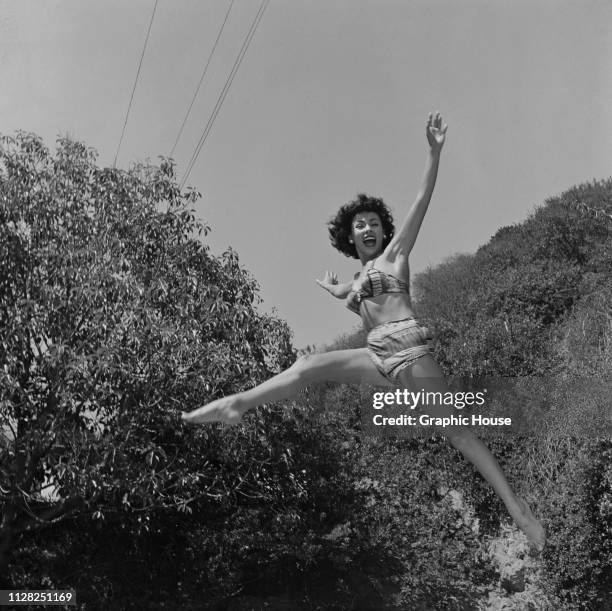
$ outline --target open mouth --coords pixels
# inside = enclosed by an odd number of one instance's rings
[[[369,247],[372,247],[376,245],[376,238],[370,237],[369,238],[365,238],[363,241],[364,244]]]

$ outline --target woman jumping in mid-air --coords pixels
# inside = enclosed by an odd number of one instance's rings
[[[300,357],[290,368],[252,389],[219,399],[182,416],[184,421],[193,424],[218,421],[236,424],[246,411],[261,404],[287,398],[305,386],[318,382],[363,383],[378,386],[392,386],[444,393],[449,390],[440,368],[431,355],[425,329],[415,320],[409,292],[409,257],[429,204],[436,180],[441,150],[445,141],[447,126],[442,124],[440,113],[427,118],[426,133],[430,149],[421,189],[400,228],[395,233],[391,214],[382,200],[361,195],[354,201],[342,207],[330,224],[329,230],[333,246],[345,254],[361,260],[363,268],[353,281],[339,285],[336,275],[329,272],[317,283],[338,299],[346,299],[347,307],[360,315],[368,332],[366,348],[334,351]],[[517,524],[536,547],[542,549],[545,542],[545,529],[532,514],[526,502],[514,494],[494,456],[471,429],[460,426],[439,429],[492,486]],[[453,406],[439,405],[436,409],[436,416],[448,417],[453,414]]]

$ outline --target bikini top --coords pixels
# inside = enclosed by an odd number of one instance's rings
[[[357,314],[360,314],[360,306],[363,299],[374,297],[384,294],[391,293],[403,293],[410,294],[408,283],[390,274],[384,272],[373,267],[374,260],[370,260],[366,266],[366,273],[358,290],[351,290],[346,299],[346,307]]]

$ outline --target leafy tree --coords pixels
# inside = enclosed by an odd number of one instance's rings
[[[187,511],[196,500],[217,504],[228,498],[239,483],[238,475],[225,472],[217,457],[224,442],[219,430],[185,429],[176,414],[224,393],[248,387],[291,363],[294,357],[287,325],[273,316],[257,312],[258,284],[240,265],[236,253],[230,250],[217,259],[198,238],[210,230],[196,220],[190,207],[200,195],[192,190],[180,193],[171,161],[162,160],[159,166],[138,165],[127,171],[96,166],[96,152],[68,139],[60,139],[53,155],[35,135],[20,132],[14,137],[2,137],[0,155],[0,451],[0,575],[7,575],[11,550],[41,530],[77,516],[122,523],[127,532],[140,533],[153,528],[162,512]]]

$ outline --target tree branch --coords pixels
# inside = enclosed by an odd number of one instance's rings
[[[62,502],[57,504],[38,515],[33,512],[27,503],[28,513],[32,519],[24,525],[17,528],[17,532],[22,533],[32,532],[47,527],[60,521],[68,515],[84,504],[82,497],[72,497]]]

